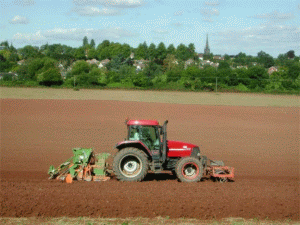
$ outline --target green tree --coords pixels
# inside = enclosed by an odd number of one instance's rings
[[[63,82],[60,72],[58,68],[52,67],[54,68],[49,68],[45,71],[39,74],[38,73],[37,80],[39,83],[39,84],[47,86],[56,85],[61,85]]]
[[[295,53],[294,50],[291,50],[286,53],[286,54],[288,58],[293,59],[295,57]]]
[[[142,43],[144,44],[139,44],[135,52],[135,58],[138,59],[147,59],[148,57],[148,48],[146,42]]]
[[[175,59],[175,55],[168,54],[166,58],[164,59],[163,64],[164,71],[168,71],[174,69],[178,64],[178,62],[176,58]]]
[[[167,54],[174,55],[176,54],[176,50],[173,44],[170,44],[167,49]]]
[[[88,45],[88,39],[86,35],[83,39],[83,45],[82,46],[84,47]]]
[[[219,64],[218,70],[225,69],[230,69],[230,64],[229,63],[225,61],[221,61]]]
[[[183,61],[187,61],[185,60],[189,59],[189,54],[187,48],[184,44],[179,44],[181,45],[178,45],[176,52],[176,58],[181,60]]]
[[[28,45],[24,47],[20,49],[19,48],[19,52],[23,59],[34,58],[36,58],[39,54],[38,50],[30,45]]]
[[[69,74],[69,75],[73,76],[76,75],[80,75],[89,73],[90,69],[90,65],[85,61],[81,60],[79,61],[77,61],[74,65],[72,69]]]
[[[203,72],[204,71],[200,70],[197,66],[190,66],[188,67],[184,70],[182,72],[182,77],[183,77],[187,78],[191,80],[195,80],[195,78],[197,78],[201,77],[201,76]]]
[[[275,59],[275,64],[281,66],[285,66],[287,65],[289,60],[287,56],[287,54],[279,54],[276,60]]]
[[[288,77],[292,79],[295,79],[300,76],[300,63],[298,62],[292,62],[294,63],[290,63],[288,66]]]
[[[145,74],[149,79],[153,79],[154,77],[162,72],[162,66],[159,65],[152,61],[150,63],[149,62],[145,68],[144,67],[143,74]]]
[[[81,48],[77,48],[75,51],[74,56],[77,60],[85,60],[86,58],[85,53],[85,49],[83,47],[79,47]]]
[[[262,51],[261,51],[257,54],[258,62],[259,63],[263,65],[264,65],[265,68],[269,68],[273,66],[274,66],[275,63],[273,57],[266,53]]]
[[[28,63],[28,68],[27,72],[28,78],[32,80],[36,80],[37,78],[36,76],[44,66],[45,62],[45,59],[35,58],[37,59],[34,59]]]
[[[195,57],[195,47],[193,43],[190,43],[188,46],[187,50],[188,50],[189,57],[187,58],[191,58],[194,59]]]
[[[95,48],[92,48],[88,50],[88,59],[98,59],[98,54]]]
[[[167,51],[165,46],[163,42],[160,42],[156,50],[157,54],[157,59],[158,59],[160,64],[162,65],[163,64],[163,60],[165,59],[167,55]]]
[[[96,46],[94,39],[91,39],[90,46],[90,47],[94,49]]]
[[[148,49],[148,56],[150,57],[147,57],[151,60],[153,60],[158,57],[157,56],[156,45],[153,43],[151,43]]]

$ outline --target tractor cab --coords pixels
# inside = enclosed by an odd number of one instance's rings
[[[153,120],[129,120],[128,122],[127,120],[128,131],[128,135],[127,140],[132,141],[140,141],[144,143],[148,148],[150,150],[160,150],[161,142],[160,133],[160,127],[157,121]]]

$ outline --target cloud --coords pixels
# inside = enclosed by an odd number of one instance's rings
[[[14,24],[28,24],[29,22],[29,21],[26,17],[18,16],[19,15],[15,16],[11,21],[10,19],[9,23]]]
[[[44,36],[49,39],[62,40],[67,40],[80,41],[82,40],[84,36],[86,36],[91,39],[100,40],[108,39],[111,40],[118,40],[124,37],[132,37],[136,35],[132,32],[118,27],[112,28],[114,27],[109,27],[111,28],[95,29],[84,29],[80,28],[66,29],[61,29],[57,28],[52,30],[48,30],[43,32],[43,36]]]
[[[275,11],[271,13],[259,14],[251,17],[253,18],[266,20],[270,22],[281,22],[293,19],[295,18],[295,15],[292,13],[282,13]]]
[[[261,50],[266,49],[265,51],[274,52],[278,53],[278,51],[285,51],[285,49],[299,49],[299,42],[300,28],[296,26],[292,25],[268,24],[263,24],[265,25],[256,26],[245,29],[239,30],[228,30],[220,32],[215,33],[214,36],[216,40],[215,42],[219,47],[220,49],[225,48],[229,46],[229,51],[245,52],[246,51],[256,53]]]
[[[144,0],[73,0],[73,3],[76,5],[82,6],[93,5],[101,5],[109,7],[128,8],[133,8],[140,7],[144,5]]]
[[[72,11],[76,12],[78,15],[83,16],[112,16],[119,15],[122,13],[118,10],[117,10],[109,8],[104,8],[100,9],[97,7],[90,6],[87,6],[83,7],[74,7]]]
[[[220,4],[219,1],[207,1],[203,4],[210,6],[216,6]]]
[[[179,28],[180,27],[184,26],[184,24],[180,22],[178,22],[170,24],[172,25]]]
[[[42,35],[41,31],[38,31],[38,32],[31,34],[18,33],[13,36],[12,40],[21,44],[27,43],[36,44],[41,44],[45,42],[46,40],[46,38]]]
[[[172,15],[177,16],[182,16],[184,12],[185,11],[182,10],[174,12],[174,14]]]
[[[207,8],[203,8],[201,11],[201,14],[205,16],[218,16],[220,14],[219,10],[215,8],[211,9]]]
[[[209,16],[204,16],[206,17],[203,17],[202,21],[211,23],[215,21]]]
[[[13,3],[13,4],[24,7],[29,6],[31,6],[35,4],[35,1],[33,0],[14,0]]]
[[[167,29],[158,28],[151,31],[156,34],[167,34],[171,31],[165,30]]]
[[[105,40],[109,40],[116,41],[122,38],[125,38],[137,36],[137,34],[125,29],[117,27],[108,27],[110,28],[96,29],[91,29],[71,28],[73,29],[56,28],[51,30],[39,31],[35,33],[18,33],[13,36],[12,41],[21,44],[43,44],[47,42],[56,41],[82,41],[86,35],[89,39],[100,40],[100,41]]]

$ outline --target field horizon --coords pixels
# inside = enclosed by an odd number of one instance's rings
[[[139,90],[108,90],[86,89],[80,89],[79,91],[75,91],[72,89],[62,89],[40,88],[26,88],[4,87],[0,87],[0,99],[6,99],[10,98],[15,99],[54,99],[77,100],[103,100],[122,101],[137,102],[160,103],[204,105],[227,106],[252,106],[275,107],[300,107],[300,96],[284,95],[256,94],[257,93],[222,93],[200,92],[189,92],[167,91]]]

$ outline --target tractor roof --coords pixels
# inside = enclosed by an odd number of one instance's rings
[[[127,123],[128,126],[133,125],[137,125],[152,126],[157,126],[159,125],[158,121],[154,120],[128,120]]]

